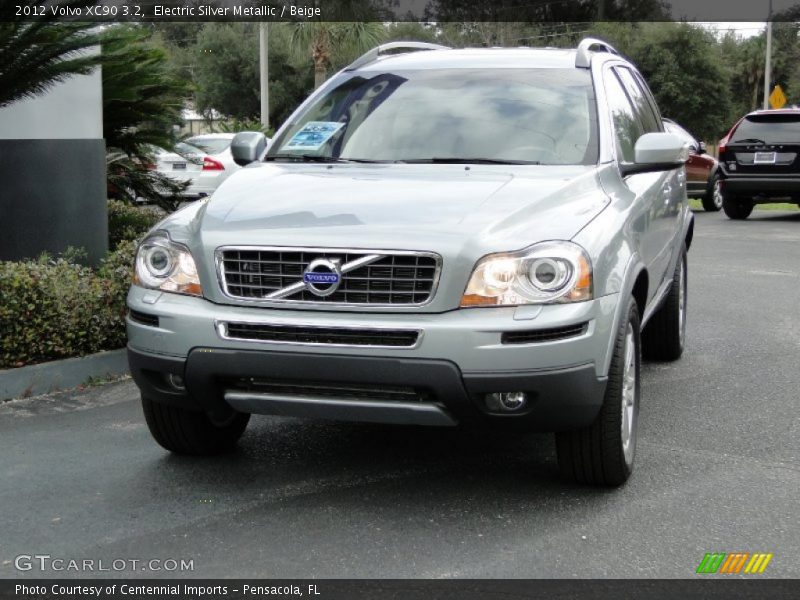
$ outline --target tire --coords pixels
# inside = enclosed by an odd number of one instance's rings
[[[145,419],[152,436],[162,447],[174,453],[193,455],[214,455],[232,451],[246,428],[251,415],[233,411],[224,422],[214,422],[205,412],[188,410],[156,402],[142,396],[142,403]]]
[[[652,316],[643,330],[642,335],[643,356],[647,359],[663,361],[674,361],[681,357],[684,349],[685,340],[688,287],[687,251],[683,245],[680,258],[673,274],[671,287],[661,306]]]
[[[726,216],[733,220],[743,220],[748,218],[754,207],[753,201],[722,192],[723,205],[722,206]]]
[[[705,211],[710,212],[717,212],[723,207],[723,201],[721,185],[721,181],[718,174],[715,173],[709,180],[706,193],[702,200],[702,204]]]
[[[640,354],[639,315],[636,303],[632,297],[628,299],[624,316],[617,331],[603,404],[599,413],[592,424],[582,429],[556,433],[556,446],[559,468],[564,477],[577,482],[597,486],[618,486],[626,482],[632,473],[637,434],[638,414],[640,399]]]

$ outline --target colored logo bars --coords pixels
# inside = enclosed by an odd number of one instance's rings
[[[725,574],[737,574],[741,573],[750,574],[757,574],[763,573],[773,557],[773,553],[706,553],[700,564],[697,568],[696,573],[701,574],[712,574],[716,573]]]

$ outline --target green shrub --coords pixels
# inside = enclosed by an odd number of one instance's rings
[[[110,253],[97,270],[72,262],[65,258],[54,259],[46,256],[34,261],[12,262],[0,262],[0,368],[16,367],[50,360],[84,355],[100,351],[123,347],[126,341],[124,317],[126,311],[125,298],[130,284],[136,243],[132,241],[121,241],[114,252]]]
[[[108,200],[108,209],[109,248],[113,252],[122,241],[137,240],[164,217],[164,213],[156,208],[145,206],[135,206],[116,200]]]

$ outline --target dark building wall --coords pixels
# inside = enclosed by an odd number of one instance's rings
[[[105,147],[103,139],[48,139],[6,140],[0,139],[0,254],[0,260],[17,260],[35,257],[45,251],[56,255],[71,246],[85,249],[89,264],[96,264],[106,253],[108,236],[105,172]]]
[[[44,252],[59,254],[69,247],[82,248],[87,252],[89,264],[96,264],[107,251],[107,220],[105,154],[102,126],[102,79],[99,67],[91,74],[71,77],[54,86],[45,93],[21,100],[0,109],[0,260],[16,260],[35,257]],[[90,52],[100,52],[97,47]]]

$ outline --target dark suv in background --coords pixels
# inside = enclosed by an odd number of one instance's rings
[[[722,176],[722,188],[723,208],[727,216],[732,219],[746,219],[757,203],[769,203],[778,200],[800,203],[800,108],[755,111],[740,119],[719,143],[719,159]]]

